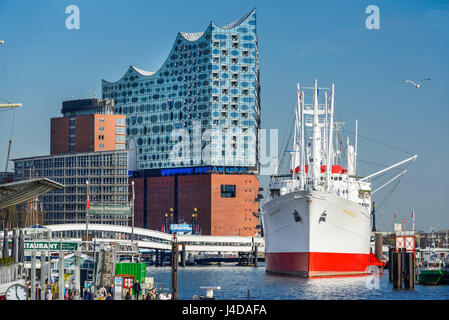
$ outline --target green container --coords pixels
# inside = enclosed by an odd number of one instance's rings
[[[117,262],[115,271],[116,275],[131,275],[135,277],[135,281],[138,281],[140,285],[141,284],[145,281],[146,273],[146,264],[144,263],[118,263]]]

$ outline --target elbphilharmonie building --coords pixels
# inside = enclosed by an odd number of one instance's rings
[[[260,127],[260,94],[258,60],[258,43],[256,29],[256,11],[254,9],[243,17],[225,26],[219,26],[211,21],[204,32],[194,33],[179,32],[167,58],[159,70],[150,73],[131,65],[122,78],[114,82],[102,80],[102,90],[103,98],[114,99],[116,113],[126,115],[127,131],[127,142],[130,150],[135,150],[135,171],[159,171],[163,169],[186,168],[197,170],[204,168],[220,172],[257,172],[259,159],[258,150],[258,131]]]

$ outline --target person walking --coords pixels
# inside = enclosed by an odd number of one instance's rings
[[[108,292],[106,299],[104,300],[113,300],[112,295],[109,293]]]
[[[69,300],[69,291],[68,284],[65,284],[64,293],[64,300]]]
[[[41,296],[40,292],[41,294],[41,289],[40,285],[36,284],[36,291],[35,289],[36,294],[36,298],[37,300],[41,300]]]
[[[137,300],[138,300],[139,294],[141,288],[139,283],[137,279],[136,282],[134,284],[133,289],[134,287],[134,292],[136,299]]]
[[[52,300],[53,298],[53,296],[51,291],[50,288],[47,292],[46,296],[45,297],[46,300]]]
[[[104,286],[103,284],[99,290],[100,297],[106,298],[107,292],[106,288]]]
[[[114,295],[114,286],[115,285],[111,284],[108,289],[107,291],[111,296],[113,299]]]
[[[131,296],[129,290],[126,290],[125,300],[131,300]]]
[[[82,300],[86,300],[86,290],[83,286],[81,293],[81,298]]]
[[[85,300],[94,300],[94,297],[92,293],[89,288],[86,290],[86,296]]]

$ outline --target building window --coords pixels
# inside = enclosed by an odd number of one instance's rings
[[[234,185],[221,185],[221,197],[226,198],[235,198],[235,192],[236,186]]]

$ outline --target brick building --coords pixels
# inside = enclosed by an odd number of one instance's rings
[[[150,177],[137,177],[130,180],[135,182],[135,226],[157,230],[163,230],[165,222],[165,215],[173,212],[173,217],[171,223],[186,223],[191,224],[195,207],[198,214],[197,220],[201,234],[222,236],[226,235],[249,236],[255,235],[258,231],[259,218],[254,214],[258,212],[257,196],[259,189],[259,182],[255,174],[234,174],[202,173],[204,174],[179,175]]]
[[[56,118],[52,118],[50,123],[51,131],[50,149],[51,155],[73,152],[86,152],[107,151],[125,149],[126,145],[126,126],[125,122],[126,116],[114,114],[114,105],[113,100],[101,99],[81,99],[77,100],[63,101],[62,110],[63,117]]]

